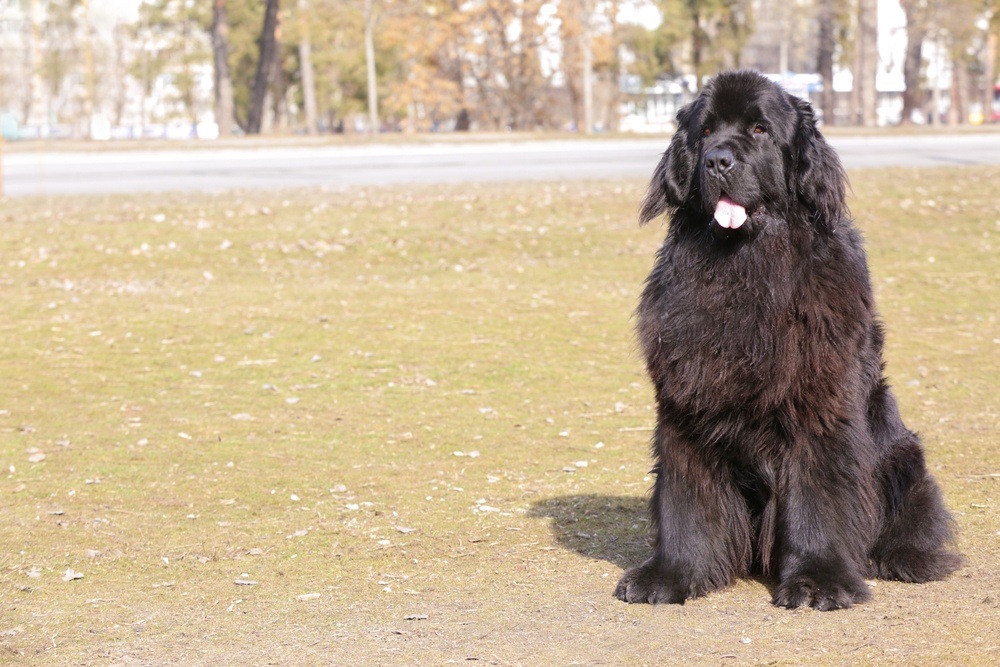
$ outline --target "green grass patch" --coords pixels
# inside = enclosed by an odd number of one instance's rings
[[[680,608],[627,607],[610,596],[622,568],[644,557],[652,397],[633,339],[631,315],[663,231],[634,224],[643,182],[560,183],[135,197],[9,200],[0,205],[0,346],[0,465],[0,663],[39,664],[440,664],[473,658],[493,664],[652,663],[669,656],[694,662],[920,664],[952,660],[960,650],[966,664],[992,664],[998,653],[998,382],[997,290],[1000,168],[854,172],[852,209],[865,233],[880,308],[888,328],[887,367],[909,425],[920,432],[958,522],[968,566],[950,580],[920,587],[879,581],[872,603],[832,614],[775,610],[764,585],[750,581]]]

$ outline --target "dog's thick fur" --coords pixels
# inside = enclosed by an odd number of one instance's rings
[[[652,495],[653,557],[624,573],[614,595],[627,602],[681,603],[732,583],[735,579],[758,571],[775,580],[773,603],[790,608],[808,605],[823,610],[848,607],[869,598],[866,576],[920,582],[943,578],[959,566],[962,558],[951,549],[952,523],[936,483],[927,470],[919,438],[904,425],[883,372],[883,332],[875,308],[862,240],[848,216],[845,200],[846,178],[837,156],[818,131],[811,106],[752,71],[719,74],[677,117],[678,128],[656,170],[639,215],[644,223],[671,212],[668,234],[645,286],[638,312],[638,331],[659,409],[653,444],[656,480]],[[729,228],[712,217],[722,197],[746,210],[746,223]]]

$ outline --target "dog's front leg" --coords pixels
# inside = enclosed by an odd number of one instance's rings
[[[873,475],[872,446],[863,429],[845,426],[833,436],[789,444],[800,449],[785,456],[779,468],[778,523],[779,584],[774,593],[774,605],[792,608],[808,605],[822,611],[844,608],[869,599],[870,592],[863,579],[868,547],[872,543],[876,517],[876,500]]]
[[[751,557],[751,534],[749,514],[745,502],[735,486],[728,468],[720,461],[710,461],[698,446],[682,437],[673,427],[661,420],[654,439],[656,480],[650,505],[654,553],[646,562],[625,572],[615,591],[616,598],[632,603],[683,603],[687,599],[697,597],[727,585],[747,572]]]

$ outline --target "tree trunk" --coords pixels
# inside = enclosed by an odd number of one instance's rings
[[[311,42],[308,22],[306,18],[308,11],[308,0],[298,0],[300,36],[299,53],[301,72],[306,129],[308,134],[317,134],[317,111],[315,82],[311,56]]]
[[[82,0],[82,17],[84,40],[83,38],[86,90],[86,96],[84,100],[83,110],[85,118],[85,138],[92,139],[92,122],[96,107],[96,78],[91,28],[89,21],[89,0]]]
[[[968,116],[967,106],[968,102],[966,91],[966,75],[965,64],[961,53],[952,56],[951,67],[951,83],[949,95],[948,125],[955,125],[964,124]]]
[[[820,106],[825,124],[834,125],[834,103],[833,72],[834,56],[836,45],[834,30],[834,0],[820,0],[819,11],[819,28],[817,58],[817,69],[822,79],[823,88],[820,97]]]
[[[128,98],[127,85],[126,54],[126,27],[122,24],[117,24],[112,30],[112,43],[114,63],[112,70],[114,78],[114,91],[112,99],[112,126],[120,126]]]
[[[579,86],[582,81],[582,77],[577,77],[567,77],[566,82],[566,90],[569,97],[572,122],[573,126],[577,132],[581,131],[584,124],[582,117],[582,97]]]
[[[453,61],[453,69],[452,76],[460,95],[461,101],[461,106],[455,118],[455,131],[467,131],[471,129],[472,118],[469,110],[468,97],[466,93],[465,72],[463,52],[463,39],[459,33],[453,33],[449,43],[449,56]],[[461,12],[461,0],[451,0],[451,9],[457,13]]]
[[[367,74],[367,90],[369,131],[373,134],[379,134],[378,100],[377,95],[377,82],[373,32],[374,24],[373,0],[365,0],[364,9],[365,35],[364,33]]]
[[[270,93],[272,106],[272,116],[270,129],[284,130],[287,126],[287,107],[286,102],[287,82],[281,56],[281,28],[279,15],[278,22],[275,29],[275,42],[273,53]]]
[[[983,86],[982,93],[983,97],[982,101],[983,105],[984,123],[991,123],[995,93],[996,65],[998,46],[1000,39],[995,31],[995,27],[991,24],[987,38],[987,42],[985,52],[985,60]]]
[[[621,56],[622,34],[618,16],[621,5],[620,0],[610,3],[610,11],[608,15],[611,20],[611,27],[610,34],[612,58],[611,65],[608,70],[608,92],[604,130],[610,132],[618,132],[620,128],[622,89],[621,83],[624,79],[627,70]]]
[[[27,125],[31,122],[31,117],[36,96],[41,89],[41,82],[39,72],[41,68],[40,64],[39,33],[39,22],[38,0],[31,0],[28,19],[29,23],[26,35],[28,42],[27,64],[29,71],[27,79],[28,87],[22,111],[23,123]]]
[[[790,17],[788,12],[782,12],[780,23],[779,58],[778,73],[784,78],[789,71],[789,22]],[[819,30],[823,29],[822,22]]]
[[[454,75],[454,80],[457,87],[460,92],[462,103],[455,119],[455,131],[460,131],[465,132],[471,130],[471,116],[466,101],[464,73],[461,61],[461,59],[457,59]]]
[[[904,63],[904,81],[903,106],[901,114],[901,124],[911,124],[913,112],[921,108],[923,103],[923,90],[920,84],[920,77],[922,65],[922,47],[926,34],[926,25],[918,10],[920,0],[903,0],[902,4],[906,17],[906,24],[907,44]]]
[[[941,114],[942,102],[942,97],[941,93],[942,85],[942,72],[944,65],[944,59],[942,56],[942,50],[939,45],[935,50],[934,63],[934,67],[935,75],[933,83],[931,107],[930,114],[930,124],[934,126],[939,126],[942,122]],[[940,32],[938,32],[939,38],[940,40]]]
[[[858,29],[856,37],[857,67],[854,73],[854,84],[858,92],[859,120],[861,125],[868,127],[876,126],[877,120],[877,100],[876,77],[878,66],[878,53],[877,49],[878,29],[877,0],[858,0]]]
[[[195,76],[192,70],[192,61],[187,57],[190,47],[192,23],[186,20],[182,23],[181,32],[181,51],[182,55],[181,78],[185,83],[180,88],[180,95],[191,122],[192,133],[197,137],[198,116],[196,100],[197,96],[195,89]]]
[[[702,68],[703,52],[705,37],[701,27],[699,12],[695,9],[692,13],[693,28],[692,29],[692,63],[696,80],[696,87],[699,92],[702,88]]]
[[[604,126],[606,131],[611,132],[618,132],[620,128],[621,87],[620,83],[623,79],[625,72],[624,65],[618,63],[618,67],[612,69],[609,77],[608,94],[606,109],[606,121]]]
[[[149,96],[151,85],[149,77],[149,69],[147,44],[148,40],[148,27],[143,21],[143,40],[141,52],[141,80],[140,113],[140,138],[145,139],[148,124],[147,113],[147,100]],[[51,117],[51,95],[50,97],[50,119]]]
[[[228,60],[228,16],[226,0],[213,0],[213,21],[211,31],[211,39],[213,51],[214,81],[215,114],[220,136],[232,135],[234,112],[233,87]]]
[[[270,76],[273,66],[276,43],[276,34],[279,0],[266,0],[265,17],[260,37],[258,43],[258,58],[255,77],[247,117],[247,134],[259,134],[261,129]]]
[[[581,4],[582,14],[580,18],[582,27],[582,72],[583,112],[583,134],[592,134],[594,126],[593,103],[593,52],[591,23],[592,17],[592,4],[590,0],[584,0]]]

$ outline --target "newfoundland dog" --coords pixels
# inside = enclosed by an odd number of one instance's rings
[[[639,214],[642,224],[670,212],[670,226],[640,300],[637,329],[659,408],[653,443],[655,483],[650,504],[654,553],[643,565],[625,571],[614,594],[624,602],[683,603],[755,572],[774,580],[773,603],[784,607],[845,608],[869,598],[868,577],[924,582],[943,578],[959,566],[962,558],[951,549],[953,525],[935,481],[927,470],[920,441],[901,421],[895,398],[883,375],[883,330],[876,311],[861,238],[849,217],[845,200],[845,175],[837,156],[819,132],[811,106],[755,72],[721,73],[677,117],[678,128],[654,173]]]

